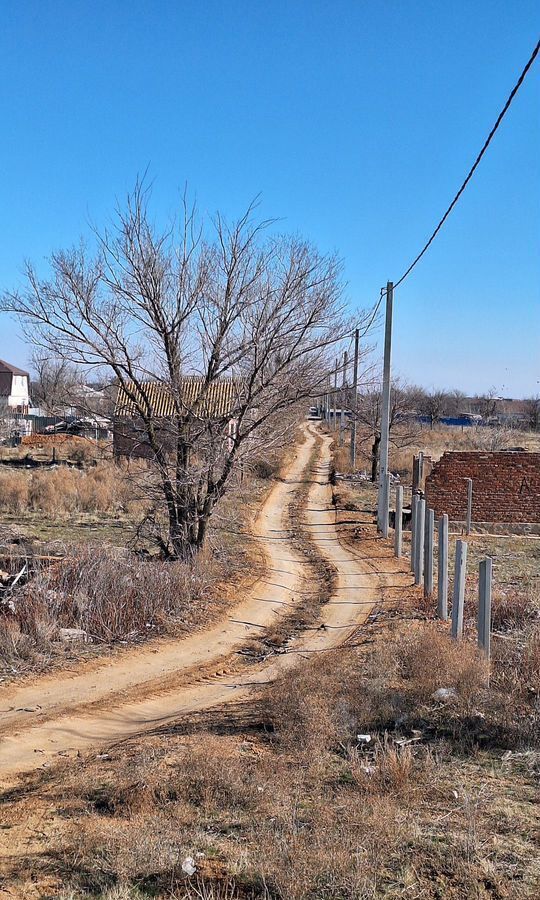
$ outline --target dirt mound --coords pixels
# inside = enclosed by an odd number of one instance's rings
[[[64,449],[71,447],[86,447],[89,443],[88,439],[74,435],[64,434],[35,434],[22,437],[21,443],[26,447],[47,447],[60,446]]]

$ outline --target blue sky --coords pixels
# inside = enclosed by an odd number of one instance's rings
[[[0,9],[1,119],[0,287],[17,287],[24,257],[40,266],[51,250],[75,242],[91,220],[100,224],[147,165],[153,180],[156,216],[172,214],[186,181],[203,211],[237,215],[257,193],[262,195],[262,215],[282,217],[284,229],[302,233],[324,250],[336,250],[343,258],[351,305],[370,306],[388,279],[397,280],[436,224],[473,160],[540,34],[540,9],[536,0],[478,0],[466,2],[263,0],[92,0],[4,0]],[[540,65],[538,61],[520,92],[468,190],[431,250],[396,295],[394,366],[405,379],[429,386],[456,387],[473,392],[491,388],[510,397],[540,393]],[[0,320],[0,356],[23,365],[29,354],[16,326],[5,317]]]

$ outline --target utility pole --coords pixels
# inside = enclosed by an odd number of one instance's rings
[[[343,432],[344,432],[345,421],[344,408],[346,381],[346,377],[348,361],[348,356],[347,351],[344,351],[343,360],[343,370],[342,383],[340,407],[340,416],[339,439],[339,446],[343,445],[344,436]]]
[[[388,471],[389,432],[390,424],[391,361],[392,326],[393,304],[393,283],[388,281],[386,292],[386,308],[385,327],[382,404],[381,419],[381,436],[379,466],[378,522],[378,532],[387,532],[388,511],[389,507],[388,497],[385,497],[386,491],[386,475]]]
[[[328,372],[326,380],[325,410],[325,420],[329,426],[330,420],[330,375]]]
[[[353,376],[353,400],[350,453],[351,466],[354,472],[356,468],[356,446],[357,424],[356,418],[357,416],[357,397],[358,375],[359,351],[359,330],[358,327],[355,331],[354,363]]]
[[[337,358],[335,363],[334,382],[333,405],[333,430],[336,431],[337,421],[337,406],[336,408],[337,399],[338,370],[339,362]]]

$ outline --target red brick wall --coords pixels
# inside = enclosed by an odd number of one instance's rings
[[[518,452],[446,452],[434,466],[426,481],[426,500],[429,507],[433,508],[437,517],[445,513],[453,520],[461,521],[466,519],[467,499],[467,484],[465,479],[470,477],[473,481],[473,495],[472,514],[473,522],[540,523],[540,453]]]

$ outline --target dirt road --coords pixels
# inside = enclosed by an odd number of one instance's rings
[[[255,689],[312,652],[328,649],[351,639],[379,599],[386,580],[375,571],[369,561],[339,543],[328,477],[330,437],[319,438],[311,425],[283,482],[277,482],[261,509],[253,531],[265,554],[266,572],[249,593],[219,624],[180,641],[163,643],[156,648],[150,645],[75,676],[54,676],[38,679],[31,685],[0,691],[0,780],[11,781],[19,773],[52,764],[55,759],[76,755],[78,751],[101,748],[116,740],[164,725],[192,712],[247,697]],[[297,638],[287,652],[256,666],[238,666],[238,657],[231,657],[250,637],[261,632],[301,601],[308,571],[305,557],[296,549],[290,533],[289,506],[299,488],[311,480],[302,525],[317,550],[336,570],[335,589],[322,608],[320,624]],[[317,445],[317,460],[309,478],[309,461]]]

